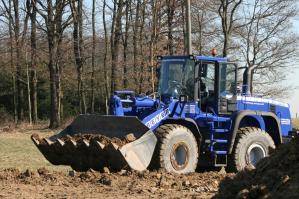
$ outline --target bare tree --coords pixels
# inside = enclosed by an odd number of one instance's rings
[[[297,44],[298,38],[292,32],[288,30],[290,26],[290,19],[294,17],[297,12],[296,7],[291,5],[295,5],[295,0],[285,0],[287,1],[273,0],[269,1],[255,0],[256,1],[245,2],[243,6],[243,11],[245,15],[243,23],[247,25],[242,27],[240,31],[241,41],[241,51],[247,66],[252,72],[252,76],[247,78],[250,80],[250,90],[253,94],[253,74],[255,73],[257,77],[255,83],[257,88],[260,92],[269,93],[266,88],[268,83],[268,88],[274,93],[275,93],[273,88],[269,87],[272,83],[273,86],[276,81],[281,81],[286,68],[290,67],[291,61],[296,56],[297,50]]]
[[[123,9],[125,4],[124,0],[117,0],[114,6],[113,15],[113,19],[111,33],[111,37],[110,41],[111,45],[111,62],[112,60],[111,67],[111,93],[113,93],[118,87],[118,82],[119,82],[117,74],[118,70],[120,50],[120,45],[122,30],[122,21]]]
[[[158,9],[160,6],[160,1],[157,1],[151,0],[152,19],[151,25],[152,23],[151,31],[151,35],[150,44],[149,49],[150,47],[150,57],[151,75],[151,81],[152,91],[154,94],[155,90],[155,72],[154,63],[155,51],[155,47],[157,40],[157,35],[158,17]]]
[[[192,26],[193,46],[196,53],[197,50],[197,53],[201,55],[206,54],[210,54],[211,49],[216,48],[219,46],[219,38],[222,33],[221,29],[223,29],[217,24],[218,18],[218,13],[214,12],[213,13],[213,8],[211,8],[211,1],[207,0],[203,0],[201,1],[197,1],[192,4]]]
[[[48,67],[50,75],[50,93],[51,97],[50,124],[50,128],[56,128],[60,125],[61,121],[61,76],[62,70],[60,61],[61,61],[62,52],[61,45],[63,37],[63,33],[66,28],[70,23],[71,16],[66,18],[65,22],[63,19],[65,8],[67,5],[67,0],[57,0],[54,5],[53,2],[49,0],[45,1],[37,0],[37,5],[41,7],[36,10],[44,20],[46,28],[42,30],[46,32],[48,43]]]
[[[103,67],[104,73],[104,77],[105,83],[104,81],[105,89],[105,109],[107,115],[109,111],[108,98],[109,100],[109,84],[108,69],[107,65],[108,59],[108,48],[109,42],[107,26],[106,21],[106,12],[105,14],[106,6],[106,0],[104,0],[103,3],[102,14],[102,18],[104,30],[104,41],[105,45]]]
[[[17,98],[16,83],[15,70],[13,58],[14,57],[13,48],[13,36],[12,17],[9,13],[13,12],[12,11],[12,5],[10,0],[9,3],[8,11],[7,8],[7,6],[5,6],[8,13],[8,18],[9,22],[8,24],[9,28],[10,52],[10,62],[12,73],[13,91],[13,96],[14,114],[14,122],[17,123],[18,121],[18,117],[17,102]]]
[[[130,14],[131,8],[131,4],[132,4],[131,0],[127,0],[125,3],[125,31],[122,38],[123,48],[123,69],[123,84],[124,88],[128,88],[129,83],[128,70],[128,58],[129,38],[129,34],[131,23],[132,23]]]
[[[16,82],[18,104],[17,108],[18,112],[18,121],[22,121],[23,119],[23,115],[24,115],[23,111],[24,103],[23,105],[24,93],[24,89],[22,83],[22,77],[21,58],[21,49],[20,36],[20,32],[19,5],[19,1],[17,0],[13,0],[14,20],[14,26],[13,24],[15,42],[16,56],[16,78],[17,84]]]
[[[80,105],[80,112],[84,113],[89,109],[93,112],[98,110],[108,113],[110,96],[117,89],[131,89],[137,92],[156,91],[155,59],[156,55],[185,54],[184,41],[186,44],[185,11],[185,1],[164,0],[160,1],[152,0],[105,0],[99,1],[93,0],[83,6],[83,0],[24,0],[0,0],[0,32],[1,46],[0,59],[1,77],[13,76],[10,78],[0,78],[0,85],[7,85],[1,93],[9,93],[5,97],[14,98],[10,101],[0,95],[0,100],[15,116],[15,121],[22,119],[23,113],[26,118],[30,118],[26,111],[31,112],[33,122],[37,121],[37,111],[41,119],[50,113],[50,128],[58,127],[62,117],[73,116]],[[291,23],[296,13],[295,0],[218,0],[214,1],[202,0],[192,2],[192,33],[194,52],[201,54],[209,54],[212,48],[221,49],[223,55],[239,61],[242,66],[247,66],[253,70],[254,92],[258,91],[266,95],[286,96],[285,87],[280,82],[287,77],[286,71],[290,71],[292,63],[297,53],[298,35],[293,32]],[[96,11],[96,6],[99,2],[103,3],[101,8],[101,17]],[[31,24],[27,26],[31,34],[26,34],[27,20]],[[27,100],[26,91],[30,91],[31,95]],[[32,112],[30,106],[27,102],[31,102]],[[50,106],[49,112],[45,109]],[[97,27],[98,22],[102,24]],[[49,92],[47,85],[51,88]]]
[[[77,89],[79,102],[80,112],[82,113],[86,113],[87,109],[86,101],[85,96],[85,92],[84,85],[82,77],[84,63],[83,46],[83,0],[70,0],[70,5],[72,13],[73,21],[73,33],[74,51],[75,59],[77,74]]]
[[[176,7],[177,1],[173,0],[166,0],[167,10],[167,18],[168,36],[168,44],[167,48],[168,48],[169,55],[173,55],[174,53],[174,48],[173,33],[174,19]]]
[[[135,89],[136,91],[138,87],[135,86],[138,85],[139,81],[138,83],[138,53],[139,55],[138,48],[138,35],[140,24],[140,14],[141,0],[137,0],[137,3],[135,12],[135,16],[134,20],[135,20],[134,24],[133,33],[133,60],[134,76]]]
[[[96,32],[95,25],[96,21],[95,16],[96,0],[92,0],[92,65],[91,82],[91,113],[94,113],[95,111],[95,65],[96,65],[95,61],[96,43]]]
[[[24,45],[24,43],[27,31],[28,19],[28,15],[26,11],[25,11],[23,24],[23,28],[22,29],[20,21],[21,16],[20,11],[19,0],[14,0],[11,2],[10,0],[8,4],[7,5],[7,1],[1,0],[3,6],[6,13],[7,18],[9,22],[9,31],[11,38],[13,38],[15,54],[15,62],[14,62],[16,70],[15,79],[16,77],[16,97],[15,102],[17,105],[17,114],[18,120],[17,118],[18,123],[23,121],[24,113],[24,85],[26,85],[26,81],[22,80],[23,74],[22,69],[22,48]]]
[[[26,2],[27,12],[30,17],[31,27],[30,41],[31,45],[31,54],[30,71],[30,75],[31,83],[30,81],[31,87],[30,85],[31,95],[30,99],[31,101],[32,111],[32,115],[33,123],[36,123],[38,119],[37,106],[37,43],[36,30],[37,32],[36,25],[36,1],[34,0],[27,0]]]
[[[224,58],[228,55],[228,51],[230,47],[232,33],[233,33],[237,21],[236,16],[238,9],[241,4],[243,0],[216,0],[216,4],[218,8],[218,13],[220,17],[221,21],[222,30],[223,36],[223,47],[222,54]]]

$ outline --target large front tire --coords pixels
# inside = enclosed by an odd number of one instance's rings
[[[155,155],[158,162],[157,164],[163,169],[164,169],[168,172],[183,174],[194,172],[196,171],[198,160],[198,147],[197,142],[194,136],[191,131],[187,128],[181,125],[169,124],[165,124],[167,125],[163,125],[156,130],[156,134],[158,139],[158,142]]]
[[[273,140],[270,135],[266,132],[258,128],[250,127],[243,128],[239,128],[237,136],[235,143],[234,148],[232,155],[231,169],[234,171],[240,171],[249,166],[255,168],[258,162],[265,157],[269,156],[270,149],[275,149],[275,145]]]

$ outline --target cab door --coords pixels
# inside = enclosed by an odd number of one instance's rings
[[[219,63],[219,67],[218,76],[219,76],[218,91],[217,96],[218,94],[218,114],[231,114],[235,111],[237,110],[237,93],[240,88],[238,87],[237,80],[237,65],[233,63],[229,63],[223,62],[225,63]]]
[[[210,112],[212,113],[217,111],[217,74],[217,67],[216,62],[205,62],[201,61],[199,64],[199,80],[198,82],[200,94],[199,96],[200,102],[200,107],[203,112]]]

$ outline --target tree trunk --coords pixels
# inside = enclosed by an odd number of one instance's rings
[[[223,57],[227,57],[230,45],[231,45],[231,36],[236,22],[235,17],[234,17],[237,11],[238,6],[239,7],[243,0],[232,1],[224,0],[220,0],[220,4],[218,9],[218,13],[221,19],[222,31],[224,39],[223,44],[222,54]]]
[[[32,114],[31,99],[31,95],[30,82],[29,69],[27,55],[27,49],[26,52],[25,58],[26,70],[26,76],[27,82],[26,80],[27,86],[27,91],[28,107],[28,112],[29,124],[32,125]]]
[[[131,0],[127,0],[126,2],[125,19],[125,32],[123,38],[123,57],[124,61],[123,66],[123,86],[125,89],[128,88],[128,80],[129,78],[127,72],[128,74],[128,65],[127,60],[128,60],[127,56],[128,52],[128,44],[129,34],[129,30],[131,23],[130,17],[129,14],[131,6]]]
[[[74,30],[73,28],[74,49],[75,60],[77,72],[77,90],[79,102],[80,112],[84,114],[86,114],[86,102],[85,97],[84,84],[82,78],[83,67],[84,63],[83,56],[83,52],[82,48],[83,44],[83,28],[82,9],[83,0],[77,0],[78,4],[79,5],[76,5],[76,1],[72,0],[71,5],[73,18],[73,22]]]
[[[230,41],[229,42],[230,37],[226,32],[222,33],[224,34],[223,49],[222,55],[223,54],[222,56],[224,57],[227,57],[228,53],[228,45]]]
[[[157,7],[158,2],[154,0],[151,1],[152,13],[152,25],[151,32],[150,49],[150,57],[151,75],[151,84],[153,94],[155,91],[155,76],[154,59],[155,54],[154,51],[154,46],[156,42],[157,32],[157,15],[158,9],[157,11],[158,5]]]
[[[103,62],[104,68],[103,66],[104,72],[104,77],[105,83],[104,81],[105,89],[105,109],[107,115],[109,112],[109,107],[108,103],[109,95],[109,83],[108,70],[107,66],[108,50],[108,41],[109,43],[106,21],[106,16],[105,18],[106,12],[105,14],[106,4],[106,0],[104,0],[103,3],[102,17],[104,30],[105,45],[104,60],[104,64]]]
[[[14,31],[15,43],[16,57],[15,61],[16,65],[16,80],[17,100],[17,108],[18,122],[24,121],[23,120],[24,111],[23,109],[23,105],[24,91],[22,83],[22,75],[21,58],[20,33],[20,29],[19,10],[19,1],[17,0],[13,0],[14,14]]]
[[[117,81],[118,83],[117,74],[118,67],[119,61],[120,44],[122,25],[122,13],[124,5],[124,0],[119,0],[116,4],[115,6],[117,6],[116,12],[113,13],[115,22],[115,26],[112,34],[111,45],[112,43],[111,54],[111,62],[112,60],[111,69],[111,93],[113,93],[116,89],[117,91],[118,86]]]
[[[143,40],[145,35],[144,34],[145,16],[145,12],[147,0],[144,0],[142,5],[141,14],[141,21],[140,26],[139,39],[140,50],[141,58],[141,62],[139,71],[140,76],[139,77],[139,93],[147,92],[147,91],[143,89],[146,88],[145,86],[144,78],[147,74],[147,70],[143,70],[145,69],[145,60],[144,49],[144,45]]]
[[[95,111],[95,53],[96,41],[95,18],[95,8],[96,0],[93,0],[92,3],[92,65],[91,82],[91,113],[94,113]]]
[[[135,21],[133,33],[133,61],[134,79],[135,91],[137,92],[138,87],[137,87],[139,83],[138,80],[138,67],[137,69],[138,61],[138,32],[140,31],[138,31],[140,23],[139,21],[140,15],[140,7],[141,1],[139,0],[137,0],[137,5],[136,10]]]
[[[37,73],[36,69],[37,65],[37,55],[36,32],[36,10],[35,1],[31,1],[32,5],[32,13],[30,14],[31,26],[31,34],[30,38],[31,42],[31,64],[30,68],[31,74],[31,97],[32,111],[32,115],[33,123],[36,123],[38,119],[37,106]]]
[[[167,3],[168,4],[167,11],[167,19],[168,35],[168,47],[169,55],[173,55],[174,54],[173,31],[173,22],[175,11],[175,1],[173,0],[168,0]]]
[[[52,38],[51,32],[48,39],[49,41],[49,61],[48,66],[50,74],[50,93],[51,101],[50,108],[51,106],[50,124],[50,128],[56,128],[60,126],[61,119],[60,116],[60,85],[59,87],[60,81],[60,75],[58,70],[57,69],[57,59],[56,61],[57,55],[57,48],[58,48],[56,39]]]
[[[14,60],[14,55],[13,51],[14,47],[13,42],[14,38],[13,37],[13,25],[12,18],[9,17],[9,28],[10,46],[10,64],[13,75],[12,73],[13,94],[13,99],[14,115],[14,119],[15,125],[18,121],[18,117],[17,104],[17,100],[16,83],[15,71]],[[12,5],[10,0],[9,3],[9,8],[8,12],[11,13],[12,11]]]
[[[48,14],[46,23],[47,29],[48,46],[49,50],[48,61],[48,67],[50,74],[50,92],[51,102],[50,107],[51,105],[50,120],[50,128],[56,128],[60,126],[61,122],[62,105],[61,104],[62,91],[61,88],[61,77],[62,69],[60,65],[61,53],[61,46],[63,31],[65,27],[63,27],[62,20],[65,5],[65,1],[59,0],[61,1],[56,1],[55,6],[53,6],[51,1],[47,1],[47,14]]]

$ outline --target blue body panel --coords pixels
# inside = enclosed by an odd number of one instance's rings
[[[193,119],[199,127],[206,127],[208,121],[230,121],[232,116],[224,116],[222,117],[215,114],[207,113],[201,111],[197,103],[193,102],[181,104],[176,99],[169,99],[170,103],[166,105],[158,99],[154,99],[147,97],[143,97],[127,99],[121,99],[118,95],[114,95],[111,100],[113,102],[111,115],[126,116],[136,116],[147,126],[154,131],[158,127],[163,120],[171,118],[177,119],[179,118],[183,119],[188,118]],[[247,110],[267,112],[274,112],[277,117],[278,117],[280,124],[282,136],[288,136],[290,131],[292,130],[290,109],[288,104],[269,99],[247,96],[237,96],[237,111]],[[252,115],[259,123],[261,129],[265,130],[265,123],[262,116]],[[126,103],[130,105],[129,107],[123,107]]]
[[[237,99],[237,108],[239,111],[244,110],[262,111],[265,112],[274,112],[280,121],[280,125],[282,133],[282,136],[288,136],[290,130],[291,131],[292,130],[291,119],[290,108],[288,104],[269,99],[262,98],[249,96],[238,96]],[[260,125],[264,127],[263,121],[260,121]],[[262,118],[259,118],[259,120],[262,120]]]

